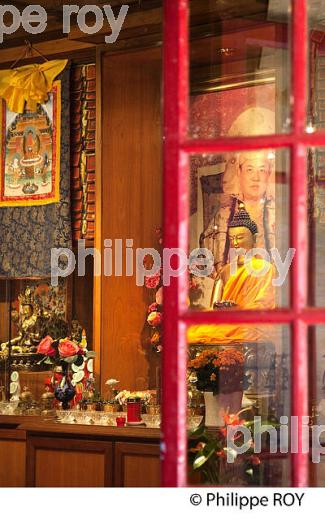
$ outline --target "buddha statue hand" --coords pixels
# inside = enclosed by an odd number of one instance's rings
[[[214,303],[214,309],[219,309],[232,308],[237,306],[237,305],[234,301],[228,300],[221,300],[223,301],[218,301]]]

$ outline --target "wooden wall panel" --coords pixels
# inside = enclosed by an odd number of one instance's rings
[[[25,470],[26,448],[25,440],[5,439],[3,434],[0,431],[0,487],[25,487]]]
[[[73,452],[42,449],[36,451],[36,470],[35,481],[36,487],[104,487],[104,454],[96,453]],[[49,466],[54,470],[48,471]]]
[[[72,439],[62,438],[32,437],[28,439],[27,448],[28,452],[27,469],[27,485],[33,487],[110,487],[112,484],[112,468],[113,464],[112,445],[110,442],[99,442],[91,440],[80,439],[76,440]]]
[[[160,453],[159,446],[150,444],[123,443],[118,442],[115,446],[115,465],[114,486],[119,487],[161,487],[160,468]]]
[[[124,252],[126,239],[133,239],[134,248],[157,247],[155,229],[161,225],[162,188],[161,129],[161,57],[159,49],[152,49],[131,54],[115,56],[102,55],[102,225],[101,230],[102,240],[111,239],[122,239]],[[157,359],[156,355],[148,352],[148,347],[143,345],[142,335],[146,314],[147,305],[151,302],[148,292],[144,287],[137,287],[135,276],[129,277],[125,276],[125,262],[123,268],[123,276],[102,277],[101,320],[101,379],[103,391],[107,378],[117,378],[120,382],[120,388],[137,389],[154,388]]]

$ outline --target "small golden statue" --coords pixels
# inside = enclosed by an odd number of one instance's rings
[[[12,320],[17,323],[19,335],[11,340],[12,352],[19,354],[34,354],[37,350],[37,346],[42,338],[42,321],[40,318],[39,310],[35,302],[31,288],[27,287],[24,293],[18,296],[20,307],[19,314],[16,310],[12,311]],[[6,355],[8,351],[9,342],[1,343],[1,349],[2,355]]]

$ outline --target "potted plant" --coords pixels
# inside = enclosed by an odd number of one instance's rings
[[[215,427],[224,425],[224,416],[227,414],[232,414],[240,411],[243,393],[244,373],[244,356],[242,348],[230,347],[216,347],[207,349],[197,353],[196,357],[188,362],[188,367],[191,372],[191,380],[196,382],[197,389],[204,392],[205,408],[205,425]]]
[[[248,420],[243,418],[249,409],[244,409],[236,414],[225,415],[224,420],[224,427],[212,432],[207,430],[205,426],[201,425],[198,429],[189,433],[188,464],[190,471],[189,478],[198,476],[201,483],[213,485],[229,484],[227,485],[238,485],[238,480],[244,485],[258,485],[259,471],[261,460],[254,450],[253,434],[255,425],[253,420]],[[251,436],[251,440],[247,443],[246,448],[244,453],[238,454],[236,450],[227,446],[227,427],[244,426],[249,429]],[[237,430],[234,440],[235,445],[241,447],[244,445],[244,434]],[[231,460],[231,463],[227,462],[227,458]],[[277,426],[274,422],[273,426]]]

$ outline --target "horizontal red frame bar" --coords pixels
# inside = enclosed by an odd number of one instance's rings
[[[217,153],[230,151],[249,150],[291,147],[297,144],[304,145],[307,147],[314,147],[325,146],[325,130],[312,133],[302,133],[301,135],[293,134],[280,134],[261,136],[239,137],[237,138],[221,137],[217,139],[197,140],[191,139],[184,142],[181,146],[182,150],[188,154],[211,153]]]
[[[223,310],[203,312],[195,311],[193,312],[189,311],[179,316],[179,319],[189,326],[203,324],[216,324],[251,323],[264,323],[266,324],[271,323],[288,324],[292,323],[297,319],[309,325],[325,324],[325,308],[307,308],[298,312],[288,309],[280,309],[257,311]]]

